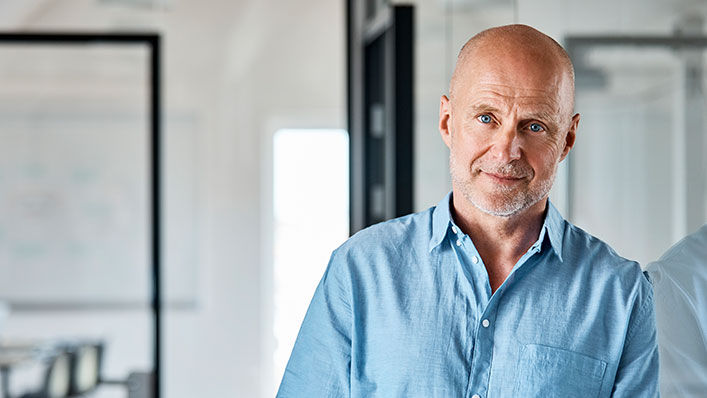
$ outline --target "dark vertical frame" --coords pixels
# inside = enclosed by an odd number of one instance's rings
[[[350,137],[350,234],[375,223],[413,212],[414,76],[414,8],[408,5],[391,6],[380,2],[347,0],[347,51],[348,129]]]
[[[414,186],[413,182],[414,174],[414,61],[414,15],[412,6],[397,6],[394,10],[395,23],[394,28],[395,54],[395,65],[389,69],[389,76],[395,79],[395,145],[391,148],[394,154],[395,164],[395,208],[391,210],[396,217],[411,213],[414,209]]]
[[[363,146],[363,114],[362,110],[363,94],[363,71],[361,51],[362,34],[360,24],[356,22],[364,18],[364,10],[358,0],[347,0],[346,19],[347,57],[347,126],[349,137],[350,152],[349,161],[350,187],[349,191],[350,235],[354,233],[363,227],[364,223],[362,217],[365,213],[364,209],[365,195],[362,168],[364,164],[364,151],[360,150]]]
[[[120,44],[146,45],[149,50],[149,100],[150,135],[149,139],[150,191],[151,230],[149,235],[151,239],[151,260],[152,291],[151,304],[153,315],[153,397],[161,398],[161,303],[161,275],[160,271],[161,255],[161,142],[161,58],[160,35],[151,33],[143,34],[109,33],[105,34],[81,33],[52,33],[48,32],[34,33],[7,33],[0,33],[0,44],[30,45],[37,44],[47,45]]]

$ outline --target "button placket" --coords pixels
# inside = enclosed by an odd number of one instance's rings
[[[467,397],[473,397],[472,393],[482,398],[488,392],[489,380],[492,359],[494,348],[494,329],[493,325],[497,314],[499,300],[501,295],[494,295],[481,315],[481,321],[477,323],[477,328],[476,345],[474,352],[476,356],[472,364],[471,384],[467,390]]]

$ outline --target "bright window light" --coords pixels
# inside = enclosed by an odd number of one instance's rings
[[[274,334],[276,341],[274,360],[276,383],[279,384],[302,321],[314,291],[325,270],[331,252],[347,239],[349,230],[349,180],[348,135],[345,130],[321,130],[286,129],[275,132],[273,145],[274,249],[273,261],[274,315]]]

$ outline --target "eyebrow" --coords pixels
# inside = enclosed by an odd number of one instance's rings
[[[467,108],[467,113],[481,113],[485,112],[494,113],[501,113],[500,109],[492,105],[485,103],[481,103],[472,105]],[[555,117],[553,112],[549,111],[544,111],[540,111],[532,112],[522,117],[522,120],[536,119],[542,121],[554,121]]]
[[[468,112],[466,113],[481,113],[485,112],[494,113],[500,113],[500,112],[499,108],[493,106],[485,103],[478,103],[480,104],[475,104],[470,106],[467,108]]]
[[[527,115],[527,117],[524,117],[523,120],[538,120],[548,124],[555,124],[556,122],[554,114],[552,112],[544,111],[540,111],[538,112],[534,112]]]

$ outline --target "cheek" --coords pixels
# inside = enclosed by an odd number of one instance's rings
[[[478,157],[484,152],[484,148],[489,145],[484,141],[488,138],[477,129],[472,129],[467,126],[458,126],[455,130],[456,134],[452,135],[452,146],[456,152],[457,159],[462,159],[473,160]]]
[[[527,138],[521,144],[522,151],[523,151],[528,163],[534,166],[545,166],[554,162],[559,158],[559,149],[554,141],[540,139],[537,137]]]
[[[550,175],[554,173],[560,158],[561,150],[557,145],[550,144],[548,145],[544,145],[536,151],[532,159],[528,158],[531,165],[537,174],[544,175]]]

